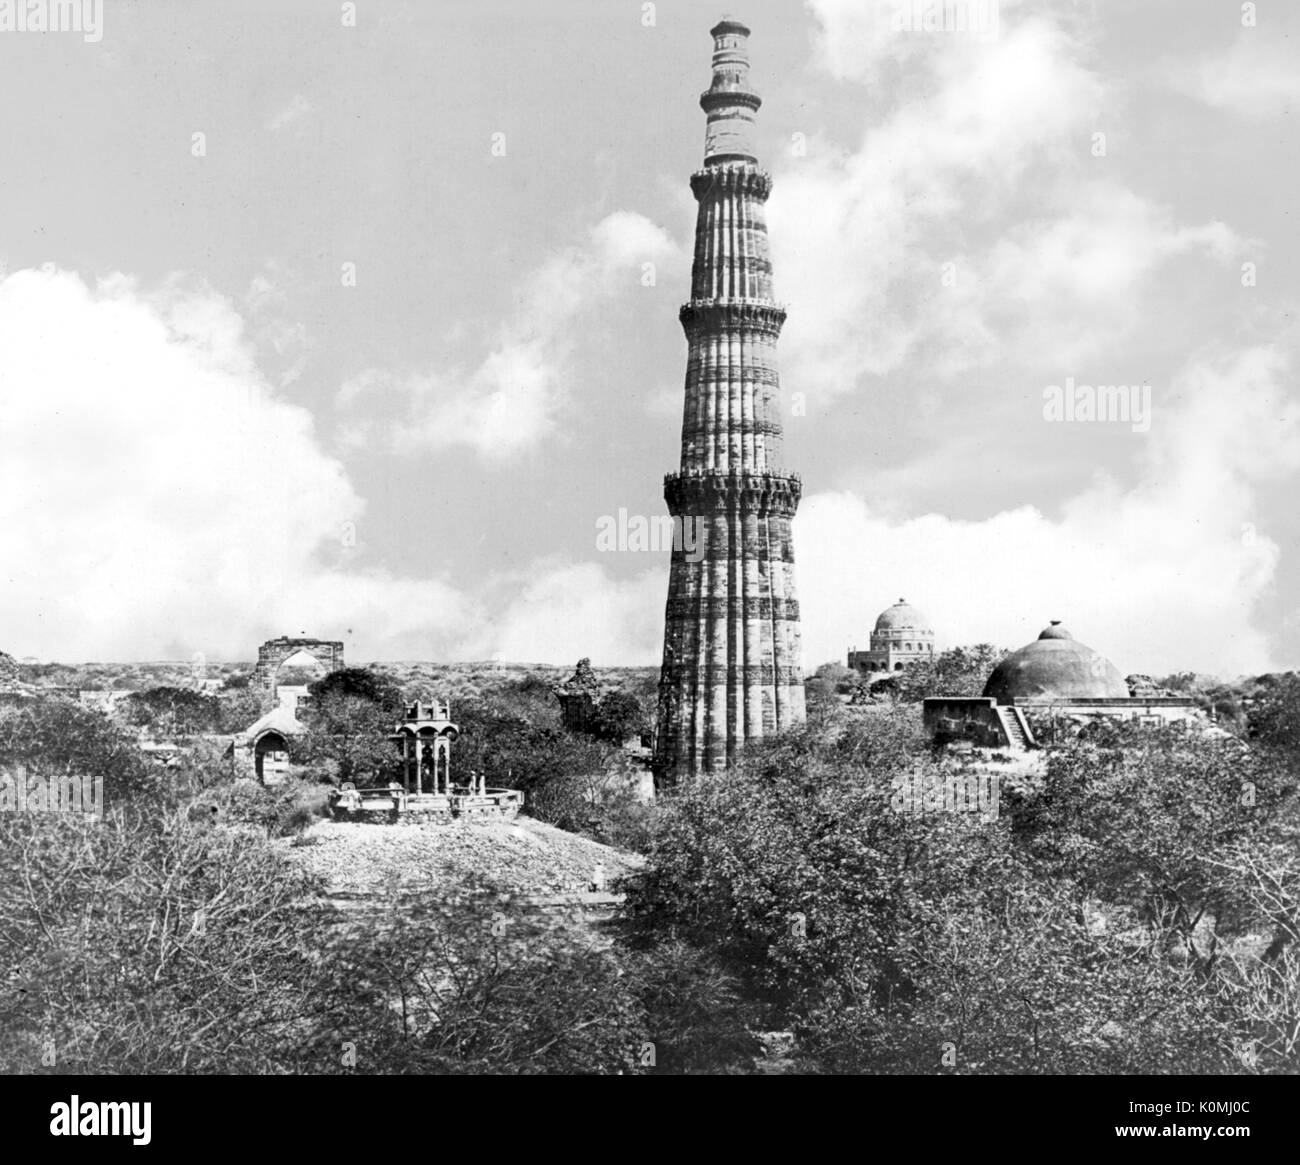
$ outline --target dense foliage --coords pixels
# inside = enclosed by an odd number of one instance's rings
[[[237,733],[259,718],[262,710],[257,695],[244,689],[229,689],[215,695],[189,688],[162,686],[131,693],[122,702],[121,714],[126,723],[162,735],[185,735],[209,733]]]
[[[346,921],[284,848],[321,810],[325,788],[307,779],[272,790],[235,782],[217,743],[192,750],[179,768],[163,770],[144,761],[130,731],[70,701],[52,698],[0,709],[0,768],[103,776],[106,814],[0,812],[0,1070],[27,1072],[749,1072],[763,1031],[791,1030],[799,1070],[931,1073],[1268,1073],[1300,1071],[1300,830],[1296,676],[1252,689],[1248,738],[1106,725],[1049,751],[1038,766],[942,757],[921,733],[919,708],[904,702],[847,708],[833,691],[808,728],[752,747],[736,770],[683,787],[652,810],[629,808],[621,749],[560,727],[557,701],[542,680],[515,679],[458,701],[455,765],[528,792],[531,810],[546,821],[644,847],[648,863],[631,881],[621,924],[599,939],[502,905],[508,886],[461,886],[457,895]],[[364,773],[390,759],[393,685],[364,673],[315,689],[303,772]],[[899,783],[953,778],[974,764],[1000,780],[999,814],[899,811]]]
[[[648,867],[630,889],[629,910],[637,942],[683,941],[741,981],[769,1024],[793,1026],[807,1064],[833,1070],[924,1072],[1203,1072],[1296,1070],[1300,1007],[1292,939],[1300,922],[1294,772],[1273,753],[1177,732],[1120,731],[1053,752],[1044,776],[1022,771],[1002,779],[1001,817],[989,823],[970,813],[899,813],[890,807],[891,781],[948,772],[919,738],[915,709],[872,708],[754,750],[734,773],[698,781],[661,809]]]
[[[919,701],[928,697],[947,696],[980,696],[991,672],[1009,652],[988,644],[979,644],[972,646],[957,647],[939,653],[929,661],[910,665],[897,675],[894,684],[900,698],[909,701]]]

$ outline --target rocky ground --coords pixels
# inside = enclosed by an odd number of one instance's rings
[[[486,884],[502,892],[530,896],[591,891],[600,866],[611,889],[616,878],[639,867],[643,859],[522,816],[513,822],[485,821],[415,824],[319,822],[305,833],[306,844],[285,846],[292,860],[325,879],[331,891],[344,894],[379,894],[444,887],[452,891]]]

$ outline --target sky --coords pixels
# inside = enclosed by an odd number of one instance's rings
[[[786,461],[805,483],[794,531],[807,669],[865,645],[876,614],[902,596],[928,614],[940,646],[1026,643],[1052,618],[1128,672],[1245,674],[1300,666],[1297,132],[1300,6],[1197,0],[980,4],[974,33],[895,0],[727,0],[733,7],[631,0],[103,3],[94,31],[0,31],[0,650],[44,660],[252,659],[262,640],[284,634],[344,640],[347,658],[655,665],[661,656],[668,551],[597,549],[607,521],[663,515],[662,476],[677,467],[686,350],[676,311],[688,294],[694,207],[688,176],[701,165],[712,25],[724,12],[748,22],[761,163],[775,179],[768,212],[777,294],[790,313],[778,349],[786,404]],[[1095,420],[1049,403],[1103,384],[1131,386],[1137,412]]]

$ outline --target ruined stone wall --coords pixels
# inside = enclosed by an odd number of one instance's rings
[[[276,704],[276,678],[281,665],[287,660],[300,652],[306,652],[316,659],[331,673],[344,667],[344,644],[340,641],[329,641],[307,638],[282,637],[265,642],[260,648],[250,687],[260,694],[263,711],[271,710]]]

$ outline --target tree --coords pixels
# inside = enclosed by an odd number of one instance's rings
[[[352,698],[365,701],[376,706],[391,720],[401,715],[403,703],[401,691],[389,678],[368,668],[349,667],[336,670],[308,686],[308,694],[314,701],[328,703],[330,697]]]
[[[291,865],[259,830],[212,823],[208,814],[112,812],[98,825],[74,815],[0,814],[0,947],[5,950],[7,983],[0,995],[0,1069],[24,1073],[546,1073],[644,1071],[650,1037],[645,1008],[620,953],[591,945],[584,935],[502,912],[499,887],[480,887],[432,908],[376,903],[373,913],[347,925],[319,901],[322,885]]]
[[[624,689],[618,689],[603,696],[597,704],[589,728],[597,738],[618,746],[631,737],[637,737],[649,730],[649,711],[635,695]]]
[[[259,719],[263,713],[261,695],[244,685],[220,692],[216,697],[216,719],[214,729],[218,733],[233,734],[241,732]]]
[[[1243,747],[1237,740],[1210,740],[1175,725],[1156,731],[1129,724],[1100,724],[1072,748],[1052,750],[1044,779],[1011,783],[1004,797],[1011,827],[1041,871],[1071,879],[1081,894],[1135,909],[1147,920],[1162,918],[1195,956],[1194,932],[1202,920],[1212,916],[1220,935],[1240,933],[1239,899],[1217,865],[1221,854],[1241,842],[1268,837],[1273,823],[1295,805],[1296,777],[1266,754]]]
[[[300,708],[300,718],[309,731],[292,748],[300,764],[315,768],[318,776],[365,785],[384,784],[400,778],[401,766],[398,752],[391,736],[405,706],[400,689],[386,677],[367,668],[346,668],[335,671],[308,687],[309,698]]]
[[[1296,780],[1270,758],[1175,729],[1147,735],[1124,729],[1054,751],[1046,776],[1005,777],[998,820],[951,812],[911,813],[890,804],[895,780],[963,777],[961,761],[929,755],[912,707],[885,705],[748,748],[738,769],[694,781],[661,804],[646,866],[628,885],[627,915],[634,941],[648,946],[684,941],[709,964],[734,977],[763,1022],[793,1027],[805,1064],[833,1071],[1221,1072],[1250,1070],[1238,1052],[1247,1036],[1272,1049],[1269,1071],[1295,1070],[1295,1043],[1281,1039],[1295,1007],[1286,1003],[1294,909],[1274,891],[1272,913],[1242,888],[1240,853],[1259,854],[1294,824]],[[1255,953],[1261,931],[1280,952],[1271,962]],[[1251,970],[1230,973],[1229,951]],[[1269,887],[1294,876],[1271,869]]]
[[[215,731],[220,717],[220,707],[217,698],[190,688],[161,686],[133,693],[123,700],[123,714],[128,723],[161,733],[186,735]]]
[[[99,824],[78,815],[0,814],[0,879],[8,890],[0,899],[0,935],[13,987],[0,998],[0,1061],[7,1071],[124,1073],[253,1072],[275,1070],[309,1012],[314,968],[327,933],[318,916],[302,906],[313,884],[286,865],[263,838],[189,822],[183,814],[115,808]]]
[[[1279,677],[1268,677],[1275,682],[1260,687],[1260,692],[1249,715],[1249,737],[1292,758],[1300,758],[1300,675],[1293,672]]]
[[[930,661],[913,664],[895,675],[898,696],[905,701],[919,701],[925,698],[940,696],[980,696],[991,672],[1009,652],[983,642],[973,646],[956,647],[940,653]]]
[[[61,697],[39,697],[14,706],[0,707],[0,767],[23,766],[27,771],[54,775],[61,774],[103,779],[105,800],[110,802],[129,798],[152,789],[157,779],[142,756],[135,740],[106,715]]]
[[[308,731],[292,743],[291,750],[297,762],[315,770],[318,776],[363,785],[386,784],[399,778],[401,767],[400,757],[393,739],[394,716],[384,705],[365,697],[336,690],[316,696],[300,716]]]

